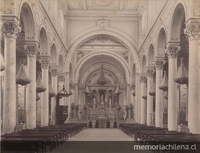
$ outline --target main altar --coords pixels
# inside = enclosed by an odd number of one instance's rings
[[[108,75],[110,78],[111,73],[106,73],[106,77],[103,68],[103,64],[98,74],[99,75],[92,75],[96,77],[93,82],[89,82],[86,86],[85,93],[85,100],[85,104],[87,107],[85,110],[85,115],[86,119],[93,120],[98,120],[100,125],[109,121],[113,120],[118,119],[119,109],[119,93],[120,95],[119,88],[119,84],[116,83],[113,75],[112,79],[108,79]]]
[[[98,119],[99,121],[104,120],[113,120],[118,118],[118,112],[117,108],[119,104],[119,95],[117,95],[114,93],[115,87],[95,87],[91,87],[92,91],[90,95],[87,98],[87,102],[88,108],[86,114],[87,118],[91,120],[96,120]]]

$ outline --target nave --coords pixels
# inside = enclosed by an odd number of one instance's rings
[[[52,153],[66,153],[64,152],[71,153],[133,153],[138,152],[133,150],[133,138],[130,137],[118,129],[95,128],[89,128],[91,129],[86,129],[82,131],[76,135],[69,138],[67,142],[66,142],[62,145],[54,150],[53,151]],[[143,152],[148,153],[148,151]]]
[[[113,128],[115,124],[129,124],[119,128],[129,136],[144,140],[151,138],[156,141],[166,139],[189,140],[198,137],[200,133],[200,51],[200,0],[194,0],[62,0],[2,0],[0,4],[2,12],[0,16],[1,27],[0,80],[0,102],[1,136],[2,140],[13,141],[17,143],[21,141],[27,142],[27,145],[16,146],[15,151],[23,150],[28,151],[33,150],[37,152],[45,151],[45,145],[53,151],[69,143],[80,142],[82,140],[97,139],[92,131],[97,129],[90,129],[87,138],[77,137],[86,133],[85,126],[96,128]],[[113,133],[116,129],[108,132],[111,140],[118,136]],[[107,135],[105,130],[98,136]],[[32,142],[39,147],[32,147]],[[99,141],[105,137],[98,137]],[[81,131],[80,135],[74,135]],[[122,146],[122,150],[128,148]]]

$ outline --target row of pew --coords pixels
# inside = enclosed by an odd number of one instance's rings
[[[70,137],[76,134],[87,127],[87,124],[83,123],[67,123],[69,124],[57,125],[53,125],[31,129],[22,130],[22,131],[15,133],[6,134],[1,136],[1,149],[2,153],[4,152],[11,151],[15,151],[20,152],[24,151],[32,153],[38,152],[36,153],[45,153],[49,148],[49,151],[51,151],[66,141]]]
[[[174,146],[181,145],[189,145],[187,146],[195,145],[195,148],[193,148],[197,150],[191,150],[194,152],[199,152],[200,150],[200,134],[195,134],[184,132],[170,131],[166,128],[155,127],[153,126],[149,126],[141,124],[126,124],[122,123],[124,124],[119,124],[119,129],[120,129],[125,133],[131,137],[133,137],[135,142],[139,143],[141,145],[157,145],[163,146],[170,145]],[[170,148],[167,152],[177,152],[179,151],[171,147],[171,151]],[[166,152],[166,151],[167,150],[161,150],[158,152]],[[188,151],[187,149],[186,153]]]

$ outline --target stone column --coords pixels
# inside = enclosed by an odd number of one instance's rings
[[[138,74],[140,73],[136,74],[136,78],[135,93],[135,117],[136,123],[140,123],[141,119],[140,121],[140,110],[141,112],[140,106],[141,102],[140,99],[141,101],[140,94],[141,96],[140,91],[140,74]]]
[[[141,86],[141,124],[146,124],[147,120],[147,100],[142,98],[143,95],[146,95],[147,90],[146,87],[146,80],[147,82],[146,74],[141,74],[140,78]]]
[[[59,89],[58,87],[58,92],[62,90],[63,88],[64,83],[65,79],[65,77],[64,73],[59,73],[58,79]],[[59,105],[62,105],[63,106],[65,102],[65,97],[61,98],[59,101]],[[66,87],[65,85],[65,89],[67,90]]]
[[[68,116],[67,121],[69,121],[71,113],[71,109],[70,105],[71,105],[70,101],[70,97],[66,97],[65,101],[66,99],[66,104],[68,107]],[[69,93],[69,72],[66,72],[65,75],[65,81],[66,89]]]
[[[131,98],[131,86],[129,83],[127,86],[127,105],[129,106],[130,103],[132,103]],[[128,114],[128,120],[131,120],[131,111],[129,107]]]
[[[135,96],[132,95],[133,91],[132,93],[133,88],[135,91],[135,82],[132,84],[131,95],[132,98],[131,98],[133,106],[132,115],[132,119],[135,123],[136,119],[136,116],[135,118],[136,112],[135,113],[136,109],[135,109],[137,106],[136,99],[135,101]]]
[[[27,85],[26,96],[26,109],[25,107],[26,113],[26,128],[28,129],[32,129],[36,127],[36,59],[38,51],[38,43],[36,42],[26,42],[26,44],[25,49],[27,54],[28,68],[28,74],[31,80],[31,83]]]
[[[45,87],[46,87],[46,91],[42,93],[41,110],[41,124],[42,128],[44,126],[48,126],[49,124],[49,69],[50,57],[48,56],[40,56],[41,61],[42,73],[42,81]]]
[[[58,80],[58,66],[56,65],[52,65],[51,68],[52,82],[52,86],[53,90],[56,94],[57,96],[58,90],[58,86],[57,88],[58,84],[57,86]],[[55,125],[56,113],[56,102],[57,98],[56,96],[52,98],[51,103],[51,112],[52,120],[52,124]]]
[[[149,90],[150,92],[153,82],[153,72],[154,66],[147,66],[147,125],[149,125],[150,127],[151,123],[151,115],[153,112],[153,96],[149,95]]]
[[[189,91],[188,100],[188,127],[191,133],[200,134],[200,93],[199,95],[200,87],[200,47],[199,43],[200,35],[200,20],[195,19],[191,19],[187,21],[185,32],[187,35],[189,39],[189,80],[188,93]]]
[[[163,103],[161,96],[162,92],[163,91],[159,89],[160,84],[161,86],[162,71],[164,59],[164,57],[160,57],[158,55],[155,59],[156,75],[156,91],[155,106],[155,126],[158,127],[162,127],[162,112],[161,114],[162,110],[162,105],[163,107],[162,103]]]
[[[168,55],[169,62],[168,75],[169,80],[168,81],[168,130],[170,130],[177,131],[178,125],[178,114],[179,112],[177,106],[178,101],[177,100],[177,85],[174,81],[175,76],[176,78],[177,70],[177,56],[180,49],[179,43],[168,43],[167,47],[166,52]]]
[[[16,109],[17,111],[16,104],[16,43],[17,35],[21,30],[19,23],[15,17],[11,17],[7,19],[7,17],[2,17],[2,30],[1,28],[4,38],[4,53],[5,65],[4,76],[5,88],[3,103],[4,101],[3,108],[3,133],[9,133],[14,132],[14,129],[16,125]]]

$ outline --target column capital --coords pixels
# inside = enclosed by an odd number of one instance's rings
[[[161,70],[162,69],[164,64],[164,59],[166,58],[157,56],[156,58],[155,56],[155,60],[154,64],[157,70]]]
[[[154,70],[154,66],[150,66],[150,65],[146,67],[147,75],[148,78],[152,78],[153,76]]]
[[[169,59],[172,58],[177,58],[178,55],[181,48],[181,46],[179,46],[179,43],[171,43],[171,42],[167,44],[167,49],[165,51],[167,54]]]
[[[52,77],[57,77],[58,75],[59,67],[56,65],[52,65],[50,66],[51,72]]]
[[[196,19],[189,19],[186,24],[186,28],[184,29],[184,33],[186,34],[190,41],[191,40],[199,40],[200,36],[200,20]]]
[[[69,85],[71,89],[75,89],[75,88],[77,84],[71,81],[69,84]],[[94,90],[96,90],[95,88]]]
[[[48,69],[50,64],[50,56],[40,56],[40,61],[42,69]]]
[[[58,73],[58,81],[60,82],[64,82],[65,80],[65,73]]]
[[[26,52],[28,57],[36,57],[38,53],[39,49],[39,47],[37,46],[39,46],[37,42],[35,41],[31,42],[25,42],[24,48]]]
[[[141,73],[140,78],[140,82],[142,83],[146,83],[147,79],[146,77],[146,73]]]
[[[12,16],[14,17],[1,17],[3,18],[2,21],[3,22],[1,27],[1,31],[3,35],[4,33],[4,37],[13,38],[15,38],[16,39],[19,32],[21,32],[21,29],[19,21],[15,18],[17,17]]]

